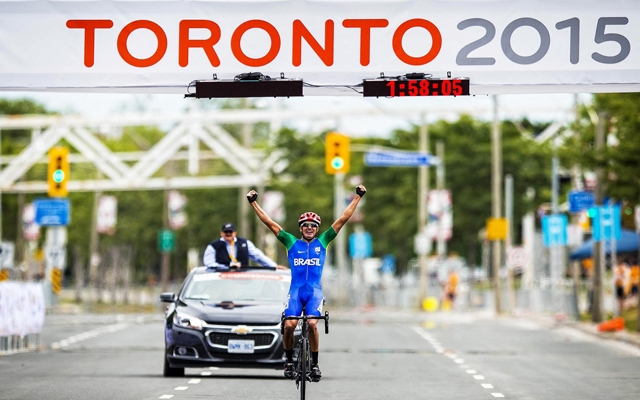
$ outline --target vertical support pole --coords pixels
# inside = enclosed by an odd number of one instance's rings
[[[513,246],[513,211],[514,183],[512,174],[508,174],[505,178],[505,215],[507,219],[507,234],[505,246],[507,252],[512,247]],[[514,285],[514,273],[513,268],[507,265],[507,284],[509,307],[511,314],[514,314],[516,309],[516,301]]]
[[[580,262],[575,260],[571,262],[571,270],[573,281],[572,306],[575,320],[580,320],[579,293],[581,285]],[[575,163],[572,167],[572,183],[575,190],[583,190],[583,186],[581,178],[580,165]],[[577,121],[579,117],[579,98],[578,94],[574,94],[574,115]],[[574,225],[578,223],[579,215],[577,214],[572,214],[571,219],[571,223]],[[578,246],[574,246],[571,250],[573,251]],[[582,235],[580,242],[582,242],[583,237]]]
[[[2,209],[2,192],[0,187],[0,241],[2,241],[2,222],[3,224],[2,217],[3,214]],[[1,161],[2,157],[2,131],[0,128],[0,169],[2,165]]]
[[[436,142],[436,155],[440,161],[436,169],[436,186],[438,190],[443,190],[445,187],[445,163],[444,165],[445,149],[444,143],[441,139]],[[440,259],[446,258],[447,254],[447,243],[443,233],[444,220],[441,215],[439,222],[438,233],[437,252]]]
[[[345,300],[347,291],[346,290],[347,265],[346,254],[346,232],[343,232],[343,234],[336,236],[336,244],[334,249],[335,261],[337,267],[339,280],[340,296],[341,299]],[[345,207],[344,173],[336,173],[334,176],[334,220],[338,219],[344,211]]]
[[[427,215],[427,203],[429,187],[429,173],[427,165],[419,167],[419,172],[418,211],[418,234],[422,233],[426,233]],[[418,301],[419,307],[421,310],[423,301],[427,295],[428,278],[427,263],[427,254],[419,254],[419,286]],[[422,117],[422,124],[420,128],[420,139],[419,137],[420,152],[424,154],[428,153],[429,143],[429,139],[428,128],[424,114]]]
[[[594,265],[593,276],[592,313],[591,317],[593,322],[602,322],[602,299],[603,293],[602,280],[604,264],[604,250],[603,245],[604,241],[601,234],[601,241],[594,242],[593,257]],[[602,166],[602,157],[601,153],[604,147],[605,139],[605,114],[598,111],[598,119],[596,128],[595,147],[596,156],[599,162],[596,168],[595,202],[597,206],[602,206],[603,202],[603,188],[604,170]],[[601,228],[604,224],[600,223]]]
[[[94,199],[93,204],[91,225],[90,238],[89,265],[89,280],[90,294],[97,289],[98,268],[100,261],[100,257],[98,252],[99,238],[97,230],[97,220],[99,199],[102,193],[99,189],[94,192]],[[102,179],[102,172],[98,169],[96,176],[96,179],[99,183]],[[92,296],[90,296],[88,301],[92,301]]]
[[[241,186],[239,189],[239,195],[238,224],[240,235],[254,240],[256,239],[250,233],[249,209],[250,205],[246,199],[246,194],[250,190],[249,186]],[[251,142],[252,124],[248,123],[241,124],[241,137],[243,146],[247,149],[251,149]],[[242,98],[242,109],[249,109],[249,104],[247,98]]]
[[[23,221],[24,199],[24,193],[20,192],[18,195],[18,208],[16,224],[17,229],[16,230],[17,232],[15,250],[16,262],[16,266],[23,265],[24,261],[24,250],[25,246],[24,242]],[[29,272],[29,268],[22,268],[23,271],[21,275],[21,280],[25,281],[28,280]],[[16,272],[20,270],[17,267]]]
[[[564,305],[563,296],[562,274],[560,258],[561,246],[560,244],[556,244],[550,247],[550,266],[552,301],[555,314],[563,314]],[[552,138],[552,145],[554,154],[552,160],[551,182],[552,184],[551,213],[555,216],[559,214],[559,203],[558,199],[559,195],[559,159],[556,152],[555,138]]]
[[[170,252],[161,252],[161,265],[160,278],[161,288],[164,293],[168,290],[169,273],[170,267]],[[163,225],[164,229],[168,229],[169,225],[168,204],[168,195],[169,191],[166,187],[163,192]]]
[[[492,145],[492,216],[495,218],[501,218],[501,208],[502,188],[501,186],[502,178],[501,132],[499,124],[498,113],[498,100],[496,95],[492,95],[493,101]],[[501,314],[501,287],[500,270],[502,258],[502,244],[500,240],[494,240],[492,243],[492,267],[493,283],[495,299],[495,310],[497,314]]]

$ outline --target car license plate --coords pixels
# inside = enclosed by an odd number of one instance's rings
[[[247,354],[254,353],[254,340],[228,340],[228,353],[242,353]]]

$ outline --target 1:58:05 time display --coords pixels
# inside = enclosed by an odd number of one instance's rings
[[[363,96],[368,97],[406,97],[433,96],[456,96],[469,95],[469,79],[461,78],[456,78],[452,79],[411,79],[407,80],[387,79],[365,80],[363,83]]]

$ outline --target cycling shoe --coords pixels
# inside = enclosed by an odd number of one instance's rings
[[[322,376],[322,374],[318,364],[314,364],[311,368],[310,375],[312,382],[318,382],[321,380]]]
[[[284,368],[284,374],[285,378],[292,379],[294,378],[294,364],[291,362],[286,362]]]

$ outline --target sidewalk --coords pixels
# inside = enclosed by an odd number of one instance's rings
[[[513,317],[516,318],[523,318],[535,321],[548,328],[563,327],[569,327],[590,335],[603,339],[617,341],[633,345],[640,348],[640,334],[635,332],[630,332],[625,330],[613,332],[601,332],[597,330],[598,323],[591,322],[564,320],[566,321],[558,321],[553,315],[545,315],[533,313],[524,313]]]
[[[351,309],[331,309],[330,317],[333,321],[361,323],[399,323],[443,322],[453,323],[460,322],[467,322],[477,319],[495,319],[499,318],[512,319],[525,319],[536,323],[547,329],[566,327],[606,340],[613,340],[629,344],[640,348],[640,334],[626,331],[608,332],[598,332],[597,323],[566,320],[558,321],[553,315],[549,315],[530,312],[520,313],[514,316],[505,314],[497,317],[493,311],[482,310],[455,312],[424,312],[416,310],[399,310],[380,308],[364,308]]]

